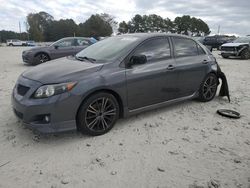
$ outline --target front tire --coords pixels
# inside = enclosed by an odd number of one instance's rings
[[[35,56],[35,60],[33,64],[33,65],[37,65],[43,63],[44,63],[50,60],[49,56],[47,54],[43,53],[40,53]]]
[[[222,57],[227,59],[228,58],[230,57],[227,55],[222,54]]]
[[[212,73],[209,73],[205,78],[202,83],[199,90],[199,95],[198,99],[202,102],[206,102],[210,101],[215,97],[217,90],[218,83],[218,79],[216,75]]]
[[[242,51],[241,54],[241,59],[249,59],[250,57],[250,51],[247,49],[246,49]]]
[[[102,92],[95,94],[86,99],[84,102],[81,106],[77,115],[77,127],[80,132],[93,136],[103,135],[113,128],[116,122],[119,117],[119,105],[115,97],[111,94],[103,92]]]

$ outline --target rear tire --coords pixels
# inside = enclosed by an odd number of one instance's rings
[[[250,53],[249,49],[246,49],[242,51],[241,54],[241,59],[249,59],[250,57]]]
[[[119,117],[119,105],[115,97],[111,94],[103,92],[101,92],[93,95],[86,99],[81,106],[78,112],[77,117],[77,127],[80,132],[93,136],[103,135],[112,129]]]
[[[207,102],[212,100],[215,96],[217,91],[218,81],[218,80],[217,76],[213,73],[209,73],[205,78],[201,84],[199,91],[199,95],[198,100],[202,102]]]

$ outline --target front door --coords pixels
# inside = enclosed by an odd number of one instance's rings
[[[126,69],[127,89],[127,97],[129,110],[131,110],[150,105],[173,99],[177,91],[176,86],[176,81],[177,77],[175,69],[175,62],[171,54],[171,50],[170,46],[169,39],[165,37],[160,37],[151,39],[144,42],[136,48],[127,61],[134,55],[145,55],[147,58],[147,63],[139,65],[134,65]]]
[[[60,41],[53,46],[52,47],[51,51],[50,55],[51,53],[51,58],[54,59],[67,56],[74,55],[75,48],[74,43],[74,39],[72,38],[68,39],[64,39]]]

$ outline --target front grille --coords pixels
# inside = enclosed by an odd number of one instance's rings
[[[224,51],[235,51],[235,47],[223,47],[222,45],[221,50]]]
[[[20,111],[19,113],[15,108],[14,111],[14,112],[17,117],[21,119],[23,119],[23,115]]]
[[[25,85],[18,84],[17,89],[17,93],[22,96],[23,96],[29,91],[30,87],[24,86]]]

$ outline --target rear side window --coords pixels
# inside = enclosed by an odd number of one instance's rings
[[[167,38],[156,38],[158,39],[153,39],[145,42],[135,50],[134,55],[144,55],[147,57],[147,61],[150,62],[151,62],[163,59],[167,59],[171,58],[170,47],[169,42]]]
[[[195,41],[191,40],[192,39],[180,38],[174,37],[173,40],[175,47],[175,51],[176,57],[180,57],[193,56],[197,56],[198,54],[197,46]]]
[[[198,54],[201,55],[206,54],[206,53],[202,47],[198,44],[197,43]]]

